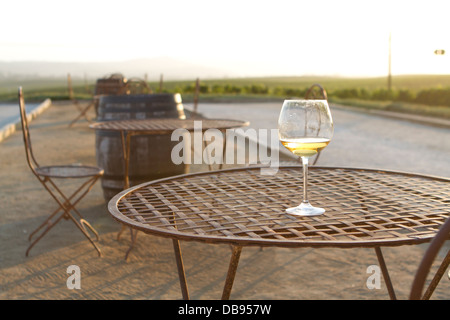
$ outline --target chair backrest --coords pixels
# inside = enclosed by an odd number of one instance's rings
[[[305,99],[315,99],[328,100],[326,91],[325,90],[320,84],[313,84],[308,90],[305,95]]]
[[[146,81],[143,80],[138,78],[130,78],[125,82],[125,86],[123,90],[119,93],[124,94],[151,94],[152,92],[151,88],[149,86]]]
[[[305,99],[309,100],[328,100],[326,90],[319,84],[313,84],[308,90],[305,95]],[[315,165],[320,157],[321,151],[319,151],[312,162],[312,165]]]
[[[449,239],[450,233],[450,218],[447,218],[446,222],[442,225],[435,237],[433,239],[423,257],[414,278],[410,294],[410,300],[417,300],[422,299],[422,293],[425,285],[426,279],[429,273],[431,267],[441,248],[445,241]]]
[[[37,175],[35,168],[39,166],[33,154],[32,149],[30,136],[28,123],[28,119],[24,100],[22,87],[19,87],[18,91],[18,95],[20,112],[21,121],[23,137],[25,147],[27,162],[29,166],[35,175]]]

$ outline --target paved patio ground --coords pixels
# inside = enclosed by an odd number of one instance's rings
[[[29,257],[25,257],[30,232],[55,208],[53,201],[27,167],[21,132],[17,131],[0,143],[0,299],[114,299],[118,300],[139,299],[164,300],[181,299],[181,295],[171,241],[167,239],[141,234],[128,262],[123,259],[130,240],[126,233],[120,240],[115,239],[120,227],[108,213],[99,182],[78,206],[83,215],[100,233],[99,245],[104,255],[101,259],[90,244],[70,221],[63,221],[54,228],[32,249]],[[244,248],[231,298],[239,300],[256,299],[339,299],[380,300],[389,298],[384,282],[380,289],[369,289],[366,284],[369,266],[377,264],[375,252],[369,249],[322,249]],[[319,165],[369,167],[406,171],[450,177],[450,129],[351,111],[336,107],[332,111],[335,122],[335,136],[319,160]],[[31,135],[35,154],[40,164],[80,163],[95,164],[95,133],[83,119],[69,129],[68,124],[79,113],[73,104],[59,101],[31,122]],[[191,299],[220,299],[231,251],[228,245],[211,245],[193,242],[181,242]],[[250,120],[252,128],[274,129],[280,106],[272,103],[231,105],[230,104],[199,104],[199,109],[205,116]],[[386,248],[383,252],[399,299],[406,299],[417,267],[427,245]],[[81,273],[81,290],[67,288],[67,268],[72,265],[80,266]],[[450,298],[450,279],[444,278],[432,298],[446,300]],[[197,166],[190,171],[206,170],[205,166]],[[291,160],[286,156],[281,160]]]

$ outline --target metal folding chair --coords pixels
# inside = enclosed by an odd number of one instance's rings
[[[100,257],[102,253],[95,243],[93,238],[89,235],[88,230],[94,235],[97,241],[99,238],[98,233],[81,215],[75,207],[78,203],[92,188],[95,183],[103,174],[103,169],[94,166],[74,165],[39,166],[33,154],[31,143],[27,117],[23,95],[21,86],[18,91],[21,122],[27,162],[32,172],[57,203],[58,207],[39,227],[30,234],[29,241],[31,241],[35,235],[37,236],[27,249],[26,256],[28,256],[30,250],[42,237],[62,219],[71,220],[88,239],[97,251]],[[53,180],[55,179],[81,179],[82,183],[70,196],[66,196]],[[75,218],[74,214],[79,217],[79,221]]]
[[[112,74],[104,78],[98,79],[96,84],[94,96],[92,100],[84,107],[81,107],[78,101],[72,97],[70,98],[76,107],[78,109],[79,113],[76,118],[73,119],[69,125],[71,128],[77,121],[83,117],[89,122],[91,122],[87,114],[87,113],[93,106],[97,114],[97,108],[100,95],[117,95],[126,93],[126,89],[127,79],[121,74],[115,73],[117,74]]]
[[[111,76],[102,79],[98,79],[97,82],[93,99],[83,108],[77,100],[71,97],[73,103],[79,111],[79,113],[75,119],[73,119],[69,125],[71,128],[83,115],[87,121],[92,122],[88,116],[87,113],[93,106],[95,108],[96,116],[99,102],[100,96],[105,95],[114,95],[137,94],[146,93],[151,94],[152,90],[145,80],[134,78],[127,79],[120,74],[112,74]]]
[[[82,107],[77,99],[72,99],[73,104],[74,104],[79,112],[78,116],[74,119],[73,119],[69,125],[69,127],[71,127],[82,117],[84,117],[88,122],[92,122],[87,113],[95,104],[95,100],[90,101],[85,107]]]
[[[450,249],[447,253],[436,273],[430,283],[427,289],[423,295],[422,294],[429,273],[432,265],[446,240],[450,240],[450,217],[446,221],[441,227],[429,246],[422,259],[414,279],[410,294],[410,300],[428,300],[430,298],[445,272],[450,263]]]

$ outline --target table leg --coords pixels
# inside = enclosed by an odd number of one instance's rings
[[[190,164],[193,163],[194,158],[193,155],[194,155],[193,146],[192,140],[193,140],[192,134],[190,132],[184,134],[189,136],[189,140],[185,135],[183,138],[183,142],[184,141],[188,140],[189,142],[189,154],[183,154],[184,170],[184,172],[185,174],[190,173]]]
[[[229,300],[237,269],[242,249],[242,247],[240,246],[233,246],[233,249],[230,261],[229,267],[225,284],[222,296],[222,300]]]
[[[173,243],[174,250],[177,266],[180,284],[181,289],[183,298],[185,300],[189,300],[189,295],[184,266],[181,253],[181,249],[180,245],[179,240],[172,239]]]
[[[227,138],[227,134],[226,130],[221,130],[223,137],[223,141],[222,158],[222,162],[219,167],[219,169],[222,169],[224,164],[226,160],[226,148]]]
[[[124,129],[121,133],[121,138],[123,155],[124,165],[124,190],[130,188],[129,179],[129,162],[130,156],[131,134]],[[126,262],[130,253],[134,247],[136,241],[138,230],[134,230],[130,228],[131,241],[130,246],[125,255]],[[121,234],[124,229],[123,225],[121,230],[118,234],[117,239],[119,239]]]
[[[429,300],[434,291],[436,287],[439,283],[446,270],[450,263],[450,251],[449,251],[440,266],[427,289],[422,298],[424,300]],[[450,276],[450,271],[449,273],[449,278]]]
[[[133,249],[136,242],[138,232],[139,232],[138,230],[134,230],[134,229],[130,227],[130,237],[131,242],[129,248],[126,253],[125,256],[125,261],[128,261],[128,257],[132,249]]]
[[[129,187],[129,159],[130,151],[131,135],[125,131],[121,131],[121,138],[123,155],[124,165],[124,189],[128,189]]]
[[[383,255],[382,256],[381,248],[379,247],[375,247],[375,250],[378,260],[387,288],[391,300],[396,300],[396,297],[394,289],[388,272]]]
[[[209,156],[209,154],[210,153],[206,152],[208,164],[209,171],[212,171],[212,165],[211,160]],[[203,141],[203,147],[204,149],[202,150],[206,150],[207,149],[208,145],[204,139]],[[203,156],[203,151],[202,154]]]
[[[222,150],[222,161],[219,165],[219,169],[222,169],[223,165],[225,161],[226,140],[226,131],[224,130],[220,130],[221,134],[222,133],[223,138],[222,145],[223,143]],[[209,170],[210,171],[211,171],[213,170],[213,166],[211,162],[211,160],[209,156],[209,152],[206,152]],[[203,146],[205,151],[207,147],[208,147],[208,144],[206,142],[206,140],[203,140]]]

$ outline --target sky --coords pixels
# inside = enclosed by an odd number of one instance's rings
[[[389,73],[389,38],[391,35],[391,74],[450,74],[450,20],[448,16],[449,0],[375,0],[308,0],[229,0],[225,1],[203,0],[82,0],[72,1],[50,0],[22,0],[18,1],[4,1],[0,7],[0,61],[61,61],[78,62],[119,61],[144,58],[169,57],[183,61],[231,70],[244,76],[295,75],[383,76]],[[445,55],[434,55],[436,49],[446,49]]]

